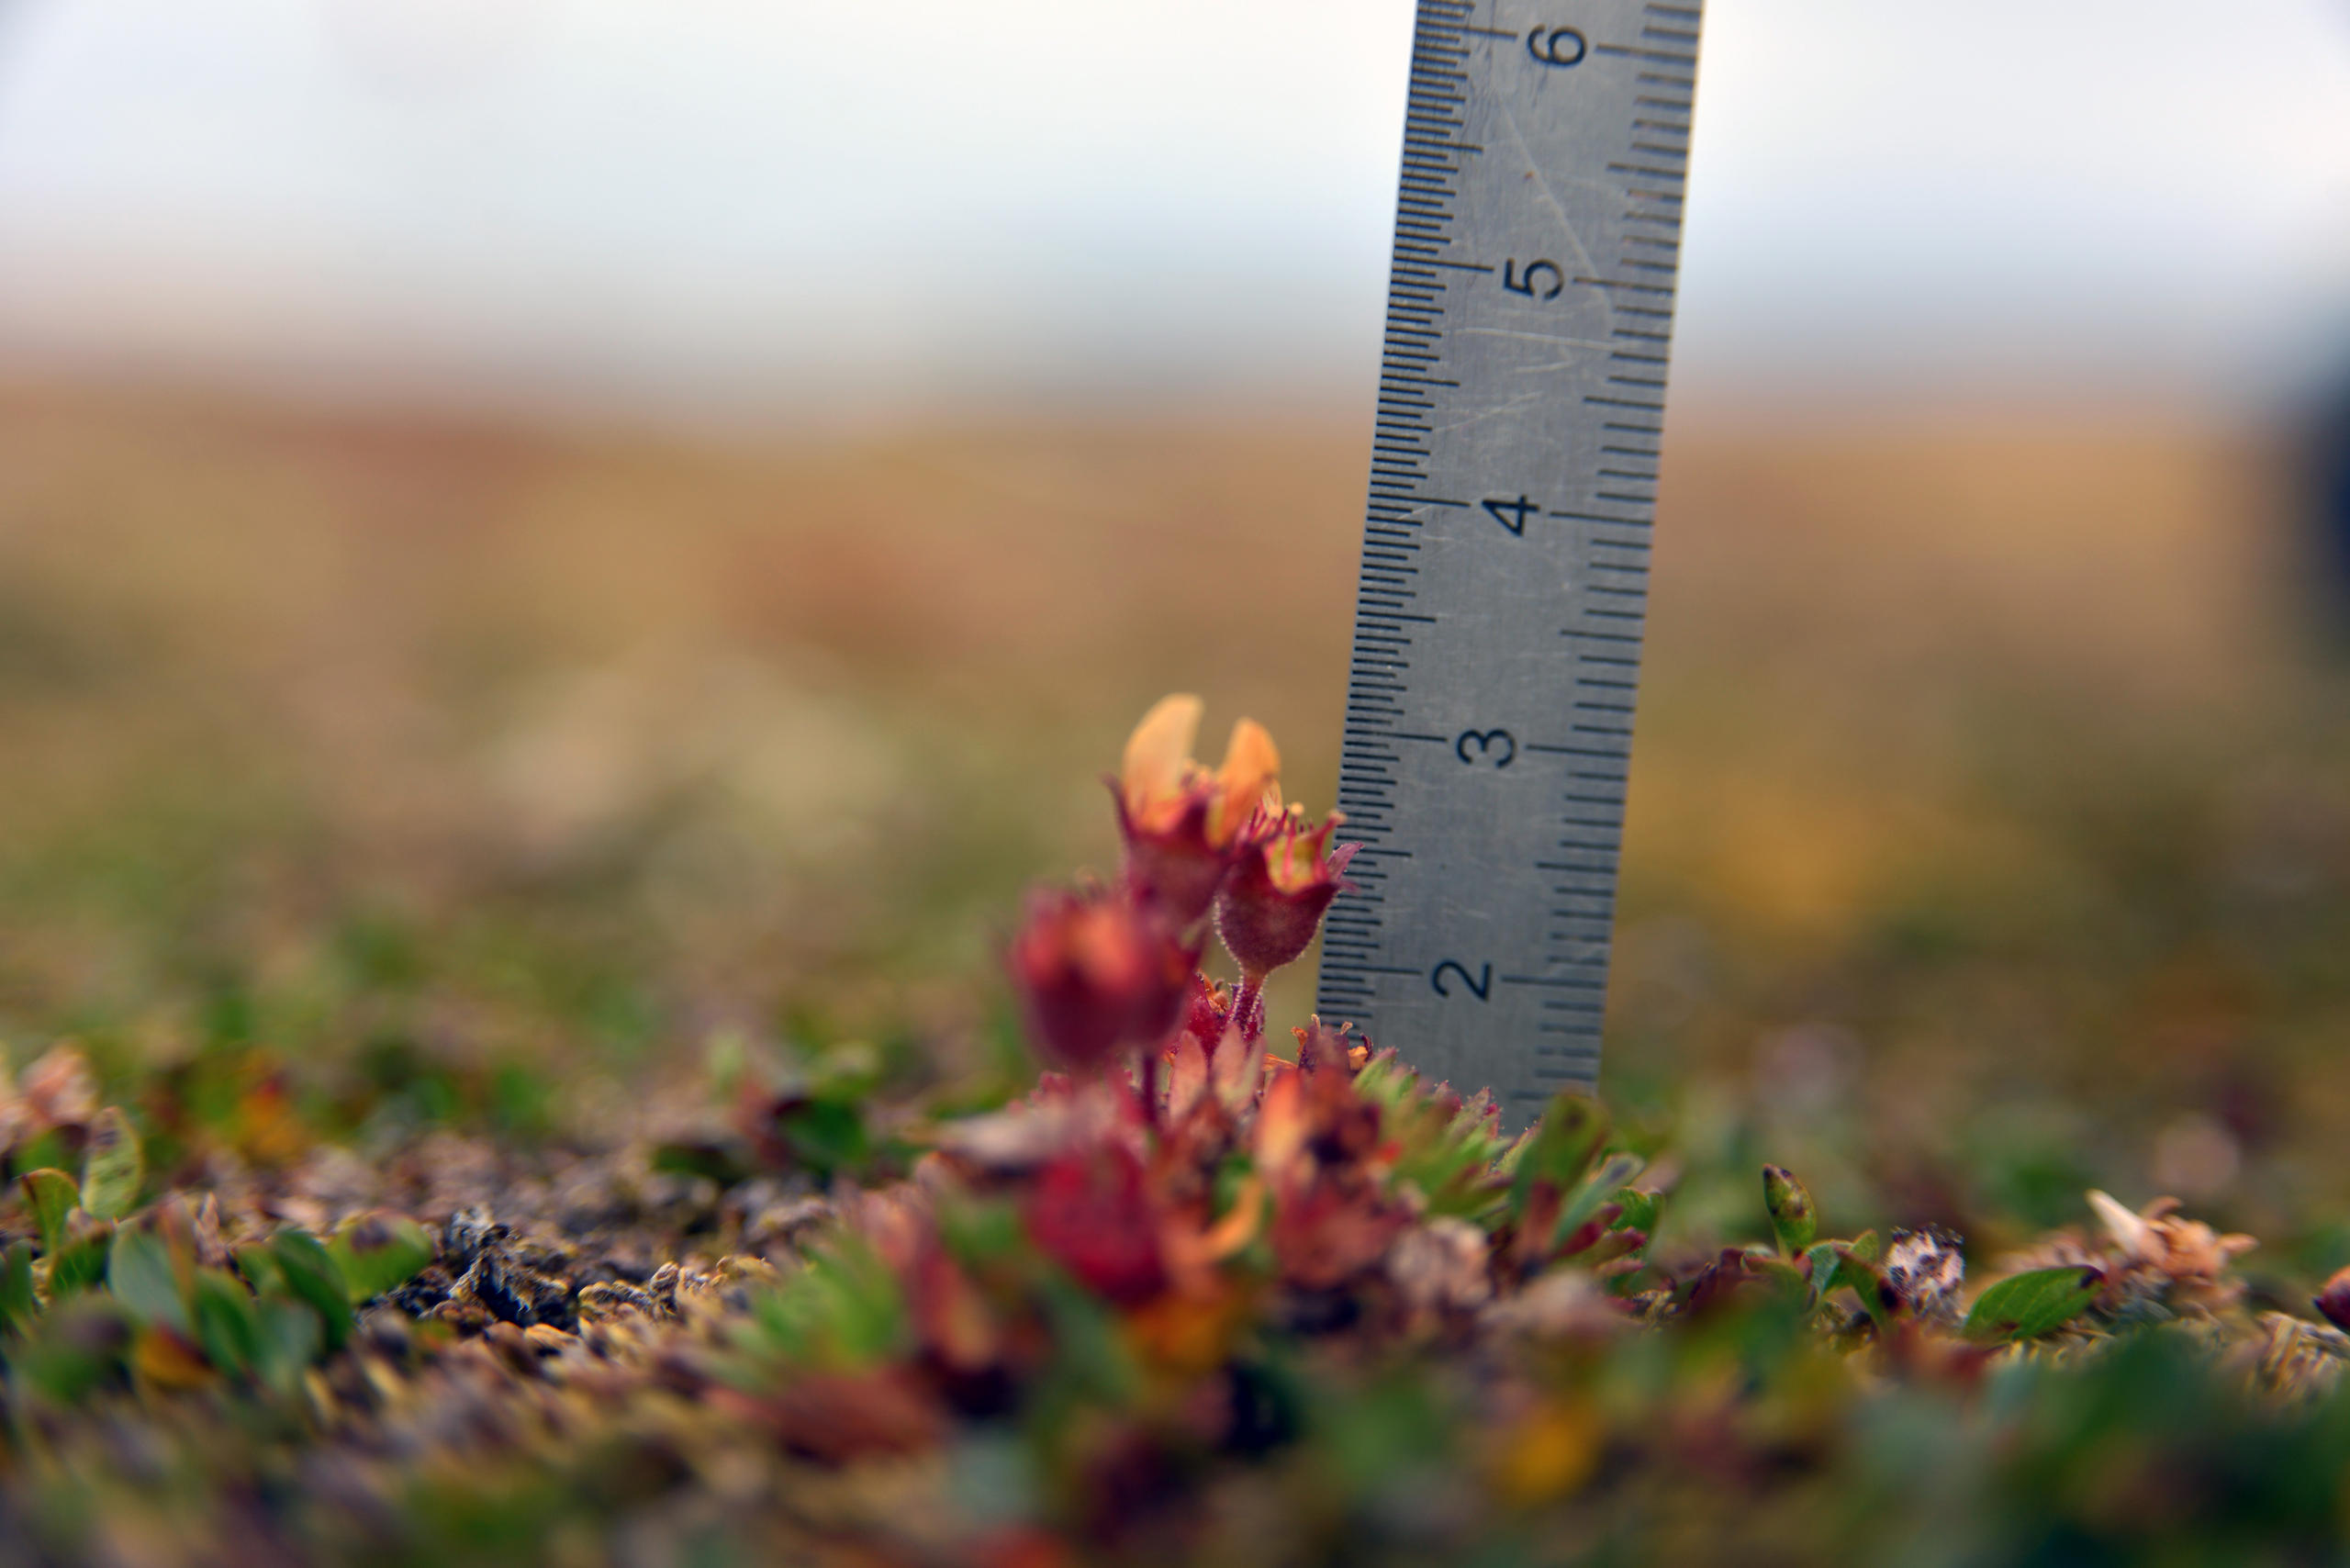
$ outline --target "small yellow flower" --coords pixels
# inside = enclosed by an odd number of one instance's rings
[[[1126,743],[1120,777],[1112,783],[1127,854],[1127,877],[1138,898],[1161,909],[1181,927],[1205,915],[1276,783],[1280,766],[1279,752],[1263,726],[1245,718],[1235,725],[1221,767],[1210,773],[1192,755],[1203,705],[1196,695],[1178,694],[1163,699],[1146,714]]]
[[[1279,775],[1280,755],[1267,730],[1245,717],[1235,724],[1222,766],[1211,775],[1191,755],[1204,707],[1200,697],[1178,693],[1163,699],[1145,715],[1126,742],[1120,781],[1121,797],[1129,823],[1147,832],[1174,830],[1197,807],[1205,803],[1204,834],[1210,846],[1223,846],[1237,837]]]

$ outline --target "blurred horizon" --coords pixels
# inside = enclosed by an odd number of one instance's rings
[[[714,0],[664,6],[600,0],[19,0],[0,11],[0,356],[13,376],[194,386],[480,412],[755,427],[957,412],[1366,403],[1375,367],[1411,8],[1408,0],[1136,0],[1106,12],[1068,0],[913,0],[885,11]],[[2053,10],[2014,0],[1952,7],[1848,0],[1718,0],[1709,10],[1674,369],[1677,407],[1872,409],[1892,401],[2115,401],[2266,414],[2350,365],[2350,14],[2322,0],[2244,0],[2220,38],[2184,0],[2089,0]]]

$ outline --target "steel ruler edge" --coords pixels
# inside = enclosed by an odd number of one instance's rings
[[[1558,1089],[1596,1084],[1658,475],[1702,5],[1613,0],[1418,0],[1338,791],[1360,855],[1325,927],[1317,1010],[1464,1092],[1490,1085],[1510,1126],[1523,1126]]]

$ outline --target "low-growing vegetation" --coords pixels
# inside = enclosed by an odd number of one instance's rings
[[[1047,1070],[1015,1095],[961,1081],[910,1089],[853,1042],[784,1058],[736,1041],[712,1061],[707,1105],[652,1136],[548,1141],[425,1125],[357,1157],[278,1104],[266,1074],[165,1074],[110,1105],[83,1053],[61,1043],[21,1069],[0,1113],[14,1193],[0,1217],[6,1422],[0,1481],[0,1561],[967,1563],[1750,1562],[2312,1562],[2345,1550],[2350,1285],[2244,1273],[2255,1238],[2085,1191],[2071,1225],[1994,1249],[1933,1224],[1850,1234],[1791,1170],[1747,1164],[1739,1216],[1681,1208],[1733,1176],[1681,1128],[1568,1095],[1513,1137],[1488,1098],[1416,1075],[1406,1040],[1369,1047],[1320,1019],[1269,1029],[1264,981],[1302,955],[1347,869],[1338,825],[1282,804],[1270,737],[1245,723],[1215,772],[1190,760],[1197,703],[1173,698],[1144,720],[1113,787],[1124,862],[1111,881],[1035,895],[1005,955],[1027,1038]],[[1200,970],[1214,929],[1237,966],[1229,982]]]

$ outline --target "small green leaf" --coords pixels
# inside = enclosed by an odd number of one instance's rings
[[[106,1296],[88,1294],[55,1307],[42,1319],[38,1331],[10,1347],[7,1356],[12,1385],[25,1386],[61,1405],[75,1404],[102,1383],[118,1375],[132,1345],[132,1328],[122,1308]]]
[[[707,1178],[725,1186],[744,1181],[753,1169],[733,1148],[714,1140],[664,1142],[654,1147],[648,1159],[651,1167],[655,1172]]]
[[[1786,1260],[1758,1249],[1746,1252],[1742,1260],[1746,1271],[1764,1279],[1785,1296],[1796,1302],[1805,1301],[1808,1294],[1809,1285],[1802,1271],[1794,1264]]]
[[[1811,1246],[1818,1231],[1817,1211],[1810,1193],[1785,1168],[1768,1164],[1762,1169],[1765,1205],[1782,1255],[1791,1259]]]
[[[1627,1187],[1617,1192],[1611,1200],[1620,1205],[1622,1211],[1611,1226],[1611,1230],[1636,1230],[1652,1237],[1663,1211],[1665,1194],[1659,1193],[1644,1193]]]
[[[1514,1217],[1523,1217],[1538,1182],[1548,1182],[1561,1194],[1571,1192],[1583,1178],[1604,1144],[1610,1126],[1606,1112],[1592,1097],[1563,1091],[1550,1101],[1539,1128],[1518,1155],[1509,1205]]]
[[[27,1172],[17,1179],[33,1210],[44,1256],[54,1256],[62,1244],[67,1214],[80,1204],[80,1189],[72,1176],[58,1169],[39,1169]]]
[[[21,1172],[49,1168],[62,1170],[73,1152],[67,1141],[63,1128],[51,1127],[21,1143],[11,1151],[11,1164]]]
[[[852,1233],[837,1235],[814,1252],[805,1267],[757,1299],[753,1333],[770,1349],[793,1362],[848,1370],[867,1368],[902,1351],[909,1330],[907,1302],[898,1277],[865,1238]],[[1058,1321],[1056,1331],[1077,1334],[1091,1319]],[[1081,1357],[1087,1347],[1064,1342],[1058,1354]],[[1076,1302],[1090,1303],[1092,1299],[1072,1285],[1068,1294]]]
[[[1884,1242],[1874,1230],[1871,1229],[1862,1233],[1846,1245],[1846,1249],[1853,1256],[1868,1262],[1875,1262],[1881,1260],[1884,1251]]]
[[[241,1375],[254,1371],[265,1355],[263,1335],[253,1299],[240,1282],[218,1269],[197,1270],[191,1293],[194,1337],[217,1369]],[[285,1306],[308,1319],[314,1315],[288,1302]]]
[[[1822,1297],[1837,1284],[1838,1257],[1838,1242],[1817,1242],[1806,1251],[1811,1304],[1816,1306]]]
[[[252,1368],[263,1383],[282,1394],[289,1394],[298,1387],[303,1371],[318,1359],[325,1345],[319,1316],[299,1303],[284,1299],[264,1299],[252,1304],[257,1350]]]
[[[1837,1264],[1822,1290],[1823,1294],[1842,1285],[1852,1288],[1870,1317],[1882,1328],[1888,1324],[1897,1298],[1883,1271],[1874,1261],[1859,1251],[1861,1240],[1874,1241],[1873,1231],[1852,1243],[1829,1243]]]
[[[264,1295],[285,1295],[288,1291],[284,1273],[269,1246],[259,1242],[247,1242],[234,1248],[231,1254],[237,1271],[255,1294]]]
[[[360,1215],[335,1237],[327,1249],[344,1277],[352,1305],[365,1303],[408,1282],[431,1262],[435,1255],[433,1244],[422,1226],[407,1217],[378,1211]]]
[[[70,1213],[58,1247],[50,1262],[47,1288],[51,1299],[95,1286],[106,1274],[115,1228],[112,1221],[96,1219],[82,1209]]]
[[[286,1230],[271,1238],[270,1248],[288,1294],[317,1314],[329,1349],[340,1349],[353,1327],[348,1284],[329,1251],[312,1237],[299,1230]]]
[[[1564,1241],[1589,1220],[1629,1181],[1639,1176],[1645,1163],[1635,1155],[1620,1152],[1613,1156],[1567,1197],[1552,1232],[1553,1246]]]
[[[15,1336],[28,1331],[39,1312],[32,1269],[33,1249],[29,1240],[18,1240],[8,1248],[4,1257],[0,1257],[0,1331]]]
[[[122,1228],[113,1238],[107,1271],[107,1284],[112,1293],[142,1325],[162,1324],[185,1336],[190,1333],[190,1322],[178,1272],[166,1238],[151,1230]]]
[[[146,1178],[143,1152],[139,1137],[118,1107],[107,1107],[90,1125],[81,1187],[83,1207],[102,1219],[119,1219],[135,1208]]]
[[[2105,1286],[2104,1271],[2090,1266],[2068,1266],[2031,1271],[1994,1282],[1976,1301],[1961,1330],[1967,1338],[2006,1344],[2038,1338],[2057,1329],[2087,1308]]]

